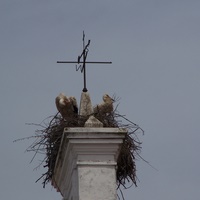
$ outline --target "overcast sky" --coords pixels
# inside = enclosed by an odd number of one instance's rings
[[[24,125],[27,123],[39,123],[45,118],[56,113],[54,102],[55,97],[61,92],[75,96],[79,101],[83,85],[82,74],[75,71],[75,65],[56,64],[57,60],[76,60],[82,49],[82,31],[85,30],[86,38],[91,40],[88,56],[88,60],[103,61],[112,61],[113,65],[87,65],[87,85],[93,104],[99,103],[104,93],[121,97],[119,111],[132,121],[140,125],[145,131],[145,136],[138,135],[143,144],[142,155],[157,171],[141,160],[137,160],[137,175],[140,181],[137,188],[133,187],[124,192],[126,200],[169,200],[173,199],[178,200],[199,199],[200,193],[200,162],[199,158],[200,146],[200,17],[200,0],[194,0],[103,0],[99,1],[89,0],[39,0],[0,0],[0,90],[1,94],[0,105],[1,136],[0,145],[0,193],[1,199],[32,200],[39,199],[60,200],[61,196],[50,185],[43,189],[41,182],[35,183],[44,169],[32,170],[40,162],[36,159],[33,163],[29,164],[32,157],[32,153],[24,153],[25,149],[34,141],[30,140],[14,143],[15,139],[34,135],[34,131],[37,127]]]

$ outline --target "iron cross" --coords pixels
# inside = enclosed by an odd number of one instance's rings
[[[83,75],[84,85],[83,92],[87,92],[86,83],[86,64],[112,64],[112,62],[104,62],[90,61],[86,61],[87,55],[89,51],[88,46],[89,48],[90,42],[90,40],[88,40],[88,42],[85,46],[85,35],[83,30],[83,50],[80,56],[78,56],[78,60],[76,61],[57,61],[57,63],[76,63],[81,65],[77,66],[76,64],[76,71],[80,70]],[[82,62],[81,60],[82,58]]]

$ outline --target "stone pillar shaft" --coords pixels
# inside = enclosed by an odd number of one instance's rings
[[[117,200],[116,185],[116,172],[117,160],[121,145],[125,136],[126,130],[117,128],[90,128],[66,128],[64,132],[59,152],[57,158],[54,174],[53,180],[54,186],[58,188],[65,200]]]

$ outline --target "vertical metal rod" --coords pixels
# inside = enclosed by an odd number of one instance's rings
[[[85,35],[83,30],[83,51],[85,48]]]
[[[83,55],[82,53],[83,57],[83,66],[84,80],[84,87],[82,91],[85,92],[87,92],[86,83],[86,62],[85,64],[86,60],[86,58],[87,54],[86,56],[85,42],[85,35],[83,30]]]
[[[85,63],[83,67],[84,67],[84,85],[83,92],[87,92],[86,83],[86,70]]]

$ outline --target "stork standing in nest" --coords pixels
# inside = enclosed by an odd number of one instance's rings
[[[108,94],[104,94],[102,100],[103,98],[103,102],[97,105],[92,109],[94,109],[94,113],[96,114],[98,113],[104,115],[108,114],[106,113],[111,113],[113,110],[113,105],[114,101]]]
[[[65,94],[64,93],[60,93],[56,98],[55,101],[57,109],[60,113],[64,119],[68,119],[71,118],[76,117],[78,113],[78,109],[77,102],[75,97],[69,97],[65,96]]]

